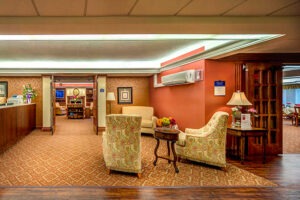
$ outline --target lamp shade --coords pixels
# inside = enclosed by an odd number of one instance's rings
[[[228,105],[241,106],[245,106],[252,105],[248,100],[245,95],[244,92],[236,91],[238,92],[234,92],[231,98],[227,104]]]
[[[109,92],[108,91],[106,100],[109,101],[115,101],[115,96],[113,92]]]

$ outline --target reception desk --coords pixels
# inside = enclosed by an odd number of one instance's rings
[[[36,123],[36,104],[21,104],[23,105],[1,106],[0,107],[0,152],[4,151],[13,145],[19,140],[28,134],[34,129],[35,129]]]

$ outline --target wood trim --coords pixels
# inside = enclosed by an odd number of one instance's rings
[[[44,132],[51,132],[51,127],[43,127],[40,129]]]
[[[105,132],[106,128],[107,127],[98,127],[98,132]]]

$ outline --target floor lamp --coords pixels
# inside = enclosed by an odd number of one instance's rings
[[[107,98],[106,99],[109,103],[110,111],[109,109],[109,114],[111,114],[112,108],[111,110],[111,105],[112,101],[115,101],[115,96],[113,92],[108,92],[107,94]]]

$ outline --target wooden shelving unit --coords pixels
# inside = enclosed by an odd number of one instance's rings
[[[247,66],[245,87],[246,95],[252,104],[254,108],[258,111],[258,117],[252,118],[252,126],[264,128],[268,129],[267,154],[275,154],[282,153],[282,86],[282,70],[281,66],[276,66],[268,64],[262,63],[264,64],[251,63],[246,65]],[[249,141],[249,154],[256,154],[261,151],[261,147],[262,141],[258,140]]]
[[[90,106],[91,102],[93,102],[93,88],[86,88],[86,106]]]
[[[85,100],[84,96],[78,96],[77,99],[77,104],[81,104],[85,105]],[[75,103],[74,98],[74,96],[67,96],[67,100],[68,104],[72,104]]]
[[[83,119],[84,117],[84,110],[85,112],[83,104],[68,104],[67,106],[68,110],[67,113],[68,119]]]

